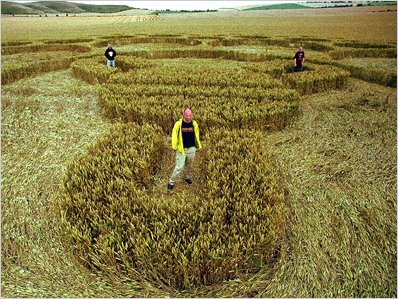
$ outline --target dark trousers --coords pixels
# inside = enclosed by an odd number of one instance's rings
[[[294,72],[298,72],[302,71],[302,65],[298,65],[294,67]]]

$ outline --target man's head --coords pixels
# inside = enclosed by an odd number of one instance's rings
[[[109,49],[111,49],[112,48],[112,44],[109,43],[107,47]]]
[[[185,108],[183,112],[183,117],[184,121],[189,123],[192,119],[192,112],[190,108]]]
[[[298,49],[299,51],[303,51],[303,46],[301,44]]]

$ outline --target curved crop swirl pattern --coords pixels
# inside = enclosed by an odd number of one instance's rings
[[[189,51],[143,52],[136,56],[120,57],[116,69],[105,69],[103,57],[94,57],[74,62],[71,67],[76,76],[99,87],[99,103],[108,117],[116,122],[113,129],[70,166],[58,201],[63,225],[75,253],[87,267],[109,271],[122,271],[137,280],[143,279],[159,286],[181,289],[197,288],[256,273],[270,262],[280,243],[284,226],[284,192],[263,140],[264,131],[283,129],[297,113],[300,95],[343,87],[350,73],[338,67],[307,63],[303,72],[293,74],[292,61],[280,60],[264,61],[264,56],[218,51],[203,52],[193,60],[196,51]],[[165,136],[169,135],[176,120],[181,118],[182,108],[191,107],[201,132],[203,148],[197,163],[195,192],[164,194],[155,185],[165,168],[164,158],[168,151]]]
[[[107,270],[121,270],[133,274],[138,271],[147,279],[176,289],[217,283],[234,278],[244,273],[253,273],[262,267],[274,252],[283,224],[283,193],[277,181],[275,170],[261,141],[261,133],[247,130],[215,130],[208,136],[200,165],[203,186],[197,194],[164,198],[153,192],[152,181],[162,166],[159,159],[166,146],[159,127],[144,125],[117,125],[84,155],[70,166],[59,202],[64,226],[76,254],[86,266]]]

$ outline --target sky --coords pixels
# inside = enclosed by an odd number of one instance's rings
[[[136,8],[145,8],[153,10],[163,10],[167,9],[174,10],[205,10],[210,9],[229,8],[243,6],[254,5],[283,3],[290,2],[300,2],[298,1],[271,1],[267,0],[259,1],[196,1],[169,1],[165,0],[161,1],[98,1],[81,1],[83,0],[69,1],[67,2],[82,3],[92,4],[115,5],[127,5]],[[33,0],[29,1],[13,1],[19,3],[36,2]]]

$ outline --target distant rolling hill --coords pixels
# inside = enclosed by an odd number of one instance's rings
[[[44,13],[55,14],[60,12],[58,11],[53,9],[42,4],[38,2],[36,3],[27,3],[23,5],[27,7],[27,8],[31,8],[32,10],[36,12]],[[3,11],[3,6],[2,9]]]
[[[59,13],[79,13],[86,12],[78,6],[80,4],[61,1],[41,1],[39,2],[25,3],[24,5],[28,7],[36,9],[40,7],[44,9],[49,9],[53,11],[55,11]]]
[[[286,3],[284,4],[280,4],[264,5],[251,7],[242,9],[243,10],[262,10],[281,9],[308,9],[312,7],[310,7],[298,4],[292,3]]]
[[[39,12],[35,10],[24,5],[17,3],[10,2],[6,1],[1,1],[1,14],[36,14]]]
[[[12,14],[16,15],[21,14],[44,14],[48,13],[52,14],[63,13],[71,13],[75,14],[82,13],[115,13],[133,9],[133,8],[126,5],[101,5],[85,4],[62,1],[42,1],[26,3],[18,3],[7,1],[1,1],[1,14]]]

